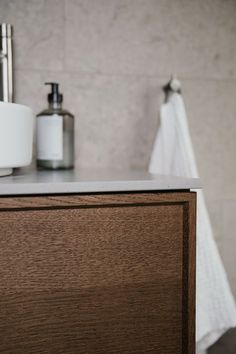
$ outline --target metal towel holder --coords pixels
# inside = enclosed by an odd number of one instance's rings
[[[178,79],[176,75],[172,75],[170,80],[169,80],[167,84],[162,87],[163,90],[165,95],[165,102],[167,102],[170,94],[174,93],[174,92],[182,94],[181,93],[181,83]]]

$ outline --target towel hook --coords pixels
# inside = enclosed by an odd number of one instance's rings
[[[171,78],[167,84],[162,87],[163,90],[165,95],[165,101],[166,103],[169,97],[170,93],[175,93],[173,92],[180,93],[181,93],[181,83],[178,79],[176,75],[172,75]]]

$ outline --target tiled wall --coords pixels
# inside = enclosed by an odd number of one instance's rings
[[[11,22],[15,28],[16,97],[18,102],[29,104],[37,113],[45,107],[46,88],[42,85],[45,81],[54,80],[59,81],[65,97],[65,106],[76,114],[76,163],[78,167],[93,166],[101,167],[146,168],[147,166],[156,129],[158,108],[163,99],[161,87],[169,78],[171,73],[177,73],[182,82],[193,141],[216,237],[235,295],[236,291],[236,165],[235,157],[236,143],[236,0],[70,0],[0,0],[0,22]]]

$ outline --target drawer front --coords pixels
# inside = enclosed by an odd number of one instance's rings
[[[190,267],[189,260],[190,245],[194,255],[194,217],[194,193],[187,193],[167,195],[166,201],[164,194],[152,194],[74,197],[29,198],[3,199],[0,208],[0,354],[28,354],[51,353],[60,354],[99,353],[110,354],[157,353],[164,354],[193,353],[190,348],[193,331],[193,320],[188,317],[194,314],[194,308],[189,299],[190,290],[194,301],[194,263]],[[189,283],[190,270],[193,276],[192,284]]]

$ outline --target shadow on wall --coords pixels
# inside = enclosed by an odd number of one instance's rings
[[[208,353],[209,354],[235,354],[236,342],[236,328],[233,328],[225,333],[214,345],[209,348]]]

